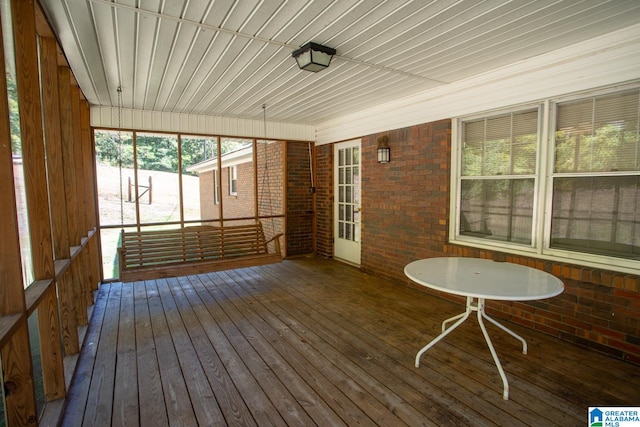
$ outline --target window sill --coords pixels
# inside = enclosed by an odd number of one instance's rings
[[[603,256],[557,249],[546,249],[542,251],[528,246],[520,245],[507,244],[495,241],[490,242],[486,241],[479,241],[475,239],[458,239],[449,240],[449,244],[453,245],[466,246],[481,249],[534,258],[547,261],[564,263],[605,270],[636,275],[640,275],[640,261],[635,260]]]

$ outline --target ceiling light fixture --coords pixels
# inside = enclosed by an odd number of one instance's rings
[[[328,67],[332,58],[336,53],[335,49],[311,42],[292,52],[292,55],[296,60],[300,69],[313,72],[318,72]]]

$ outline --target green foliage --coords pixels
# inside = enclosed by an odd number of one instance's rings
[[[567,172],[597,172],[630,171],[636,170],[640,167],[637,150],[639,142],[636,129],[626,127],[624,122],[620,123],[608,123],[599,127],[593,132],[591,128],[583,129],[563,129],[556,132],[556,150],[555,171],[560,173]]]
[[[136,142],[138,169],[178,173],[178,139],[176,135],[155,135],[139,133],[136,137]],[[100,163],[120,167],[120,156],[122,156],[122,167],[133,168],[134,159],[133,152],[133,133],[125,131],[121,132],[116,131],[96,130],[95,135],[96,158]],[[216,157],[217,149],[217,138],[197,137],[181,137],[182,174],[195,175],[197,174],[186,170],[190,166]],[[225,138],[221,140],[221,152],[228,153],[250,144],[252,140],[241,140]]]
[[[19,154],[22,152],[21,145],[20,119],[18,102],[17,89],[16,83],[11,73],[7,72],[6,76],[8,97],[9,117],[10,122],[11,138],[12,152],[15,154]]]

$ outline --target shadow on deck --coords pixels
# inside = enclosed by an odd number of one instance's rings
[[[254,425],[426,425],[449,426],[474,425],[586,425],[588,407],[637,405],[637,387],[640,382],[640,367],[612,359],[514,324],[508,324],[529,342],[529,355],[521,354],[521,344],[492,325],[487,325],[511,386],[510,401],[502,400],[502,383],[475,320],[468,322],[424,355],[419,370],[413,366],[416,351],[439,333],[441,320],[463,310],[462,306],[365,274],[340,262],[308,257],[272,265],[193,276],[123,284],[117,283],[101,285],[69,396],[63,425]]]

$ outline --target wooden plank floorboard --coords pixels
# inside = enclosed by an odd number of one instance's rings
[[[188,278],[190,286],[183,286],[183,291],[201,323],[205,332],[226,372],[233,385],[242,398],[244,404],[249,410],[257,425],[273,425],[280,426],[286,424],[246,365],[229,340],[213,314],[219,311],[212,297],[205,291],[197,292],[202,286],[198,278]]]
[[[98,348],[93,369],[85,413],[82,424],[84,426],[96,426],[104,421],[103,414],[112,413],[116,365],[116,353],[120,312],[121,292],[122,286],[111,286],[106,305],[101,335],[97,344]]]
[[[250,412],[216,352],[211,342],[208,338],[205,330],[196,313],[196,307],[192,306],[187,298],[183,288],[192,289],[191,285],[187,277],[181,277],[177,279],[168,281],[172,291],[175,296],[177,306],[183,319],[187,333],[191,339],[204,373],[210,384],[218,405],[224,415],[225,423],[234,425],[253,426],[255,422]],[[210,317],[206,320],[210,321]]]
[[[562,391],[564,399],[550,399],[545,402],[553,408],[545,410],[547,414],[555,419],[562,414],[576,410],[576,403],[584,405],[595,392],[604,397],[604,401],[614,403],[611,399],[605,397],[610,391],[606,390],[597,390],[593,383],[587,388],[585,383],[571,374],[576,365],[574,361],[553,371],[549,369],[555,366],[554,357],[549,354],[547,350],[539,351],[536,346],[536,342],[528,338],[528,330],[517,325],[509,324],[510,327],[529,339],[529,355],[523,355],[520,350],[520,344],[514,339],[488,323],[489,330],[496,348],[506,370],[513,390],[517,390],[520,386],[524,387],[522,391],[531,394],[529,398],[523,400],[528,408],[542,413],[542,408],[535,409],[535,401],[540,394],[539,390],[532,386],[538,385],[546,390],[558,389]],[[491,368],[490,376],[498,378],[491,358],[479,331],[476,320],[472,320],[470,324],[450,336],[446,342],[459,349],[468,350],[471,342],[478,351],[467,355],[467,363],[473,364],[477,359],[484,360]],[[536,365],[527,363],[537,356],[546,360]],[[434,324],[431,338],[440,332],[440,324]],[[532,370],[538,366],[544,366],[539,375],[531,375]],[[449,346],[442,346],[438,350],[450,356]],[[418,318],[421,312],[413,310],[404,313],[410,313],[412,318]],[[430,354],[436,347],[423,356],[423,360],[429,360]],[[628,395],[633,391],[627,390],[624,395]],[[570,386],[571,392],[567,393],[567,386]],[[501,388],[501,384],[497,382],[496,387]],[[574,416],[579,417],[579,413],[575,411]],[[443,318],[454,312],[440,316]],[[586,356],[591,352],[581,352]],[[624,382],[621,388],[627,389]],[[535,336],[545,337],[537,333]],[[554,339],[548,336],[549,341]],[[608,376],[603,372],[604,377]]]
[[[354,324],[358,322],[372,323],[362,318],[365,314],[362,308],[348,300],[346,296],[341,294],[340,289],[318,290],[318,286],[309,285],[295,301],[294,305],[303,306],[302,310],[310,316],[305,326],[320,334],[342,353],[357,363],[366,360],[375,362],[379,361],[399,379],[410,382],[417,378],[412,359],[404,352],[397,351],[392,347],[380,347],[385,342],[379,334],[379,328],[373,328],[373,333],[365,333]],[[429,389],[424,388],[426,377],[414,382],[417,391],[430,397],[427,407],[431,411],[425,414],[425,418],[438,420],[439,424],[459,425],[470,424],[479,425],[482,417],[479,413],[473,414],[472,421],[463,417],[454,418],[455,411],[447,408],[457,408],[462,404],[457,399],[457,388],[444,376],[434,370],[432,377],[436,378],[436,386]],[[338,304],[330,304],[333,299],[341,301],[340,306],[346,306],[347,317],[334,313],[334,307]],[[299,277],[296,282],[297,286],[288,290],[294,293],[299,291],[305,278]],[[374,309],[378,320],[385,317],[380,315],[381,306]],[[418,406],[425,404],[426,400],[416,401],[406,400]],[[314,306],[304,307],[304,301],[314,301]],[[440,403],[442,408],[434,409],[434,402]],[[469,397],[480,402],[480,398],[473,394]],[[385,355],[395,353],[396,357],[391,359]],[[403,327],[395,325],[395,331],[401,331]],[[288,306],[287,310],[298,310],[293,306]],[[441,392],[447,389],[452,391],[448,394]],[[295,277],[292,271],[287,277]],[[318,292],[323,292],[325,296],[318,296]],[[515,422],[510,416],[507,421]],[[318,326],[324,326],[323,330]]]
[[[459,390],[468,389],[474,396],[482,396],[488,385],[495,389],[496,393],[501,394],[502,385],[492,359],[482,360],[477,357],[478,354],[489,354],[486,345],[480,336],[479,330],[472,319],[469,323],[465,324],[437,348],[431,350],[423,356],[421,367],[433,365],[433,367],[444,366],[443,374],[456,383],[460,377]],[[412,318],[381,306],[378,313],[373,312],[369,313],[371,321],[363,322],[363,326],[371,332],[379,335],[384,339],[397,331],[397,324],[402,325],[403,332],[399,339],[404,339],[405,348],[409,348],[414,342],[414,353],[426,341],[413,341],[410,335],[420,336],[421,322],[417,322]],[[508,411],[503,407],[503,417],[512,417],[523,418],[522,408],[511,404]],[[460,350],[449,344],[452,341],[460,340],[462,334],[470,335],[471,331],[475,332],[464,340],[467,348]],[[388,321],[383,325],[373,327],[367,326],[377,318],[384,318]],[[488,408],[488,413],[493,414],[494,420],[498,416],[501,405],[496,404],[497,408]],[[514,423],[513,419],[503,418],[503,422]],[[440,332],[440,329],[434,331],[433,337]],[[535,403],[528,399],[529,403],[528,408]],[[365,302],[364,306],[372,305]],[[528,422],[525,415],[524,423]],[[474,379],[475,383],[468,380]],[[544,409],[549,412],[549,407]],[[563,416],[560,412],[556,415]],[[474,354],[469,353],[470,349]],[[457,396],[461,396],[460,391]],[[513,381],[511,383],[513,389]]]
[[[191,403],[198,425],[224,425],[224,418],[218,406],[213,392],[205,374],[187,330],[182,317],[178,311],[173,295],[169,287],[168,280],[175,281],[175,279],[157,279],[158,290],[160,295],[163,308],[174,347],[179,350],[176,354],[189,395]]]
[[[528,340],[530,354],[522,355],[520,343],[491,324],[486,324],[510,384],[510,401],[502,400],[502,383],[475,319],[465,324],[422,356],[420,369],[413,366],[415,354],[425,343],[439,334],[442,320],[463,311],[463,305],[435,297],[425,292],[364,274],[355,268],[337,262],[311,257],[270,265],[175,278],[101,285],[69,395],[63,425],[127,425],[160,426],[177,425],[300,426],[312,425],[457,426],[584,425],[589,405],[634,406],[640,379],[640,367],[616,360],[495,317]]]
[[[170,424],[174,423],[186,426],[197,426],[197,420],[190,401],[187,386],[178,360],[177,351],[181,350],[175,348],[168,325],[156,281],[145,281],[151,324],[158,362],[165,403],[167,410],[167,416]]]
[[[501,393],[502,385],[491,357],[474,318],[423,356],[421,368],[428,364],[445,366],[444,374],[459,382],[461,389],[468,388],[470,384],[466,383],[465,378],[474,378],[484,389],[489,386],[495,389],[497,393]],[[495,406],[503,409],[527,424],[534,423],[536,418],[546,417],[559,423],[568,420],[567,407],[557,408],[558,399],[539,400],[538,397],[544,394],[527,382],[520,383],[509,371],[513,360],[514,366],[527,361],[527,356],[522,354],[520,344],[515,340],[489,324],[490,333],[495,336],[493,340],[507,373],[512,391],[510,402],[496,402]],[[415,321],[420,313],[406,307],[401,315],[412,314],[401,319],[401,324],[414,328],[411,333],[419,337],[420,323]],[[433,324],[432,336],[427,337],[423,343],[440,333],[440,322]],[[496,340],[496,336],[504,340],[504,350]],[[440,320],[457,312],[451,312],[440,316]],[[482,395],[482,390],[468,389],[474,393]],[[389,317],[393,314],[382,313],[382,317]],[[421,343],[415,347],[414,351],[421,347]],[[406,345],[412,345],[410,339]],[[462,311],[461,306],[456,311]],[[457,373],[463,374],[457,377]]]
[[[281,333],[278,329],[270,327],[271,319],[266,319],[259,314],[260,307],[248,301],[242,296],[235,294],[230,287],[231,279],[224,273],[219,273],[226,286],[219,287],[219,291],[232,301],[233,309],[227,308],[228,313],[245,336],[254,337],[250,341],[253,347],[294,398],[301,406],[310,419],[325,419],[330,425],[340,425],[344,424],[334,413],[323,399],[305,381],[311,376],[304,376],[309,371],[303,367],[306,361],[301,361],[301,356],[296,349],[285,344]],[[214,282],[204,282],[205,286]],[[246,319],[250,320],[250,324],[244,321]],[[216,278],[212,274],[209,278]]]
[[[76,366],[76,371],[70,387],[67,393],[67,405],[64,416],[66,425],[73,426],[77,426],[82,425],[89,393],[89,389],[92,381],[92,376],[98,349],[98,344],[102,330],[103,322],[109,293],[111,285],[105,284],[98,291],[96,300],[90,321]]]
[[[365,425],[373,422],[391,425],[396,419],[387,407],[374,403],[368,387],[361,387],[355,391],[354,386],[348,387],[352,379],[343,373],[344,368],[340,369],[334,358],[331,363],[327,358],[326,352],[320,350],[310,354],[304,338],[299,336],[292,337],[289,333],[290,329],[283,321],[285,314],[271,312],[256,299],[254,304],[251,296],[245,293],[244,289],[238,286],[233,286],[237,296],[248,300],[250,306],[262,320],[257,322],[264,338],[277,346],[277,350],[304,380],[312,387],[321,387],[318,392],[323,396],[332,398],[330,402],[325,402],[315,394],[313,399],[323,406],[327,405],[337,412],[314,414],[312,405],[304,405],[314,419],[326,419],[329,425],[339,425],[344,422]],[[217,274],[228,276],[235,283],[244,282],[243,276],[231,271]],[[345,394],[337,387],[333,383],[340,385],[345,384],[349,389],[349,393]],[[359,406],[349,398],[356,395],[360,398]],[[368,411],[363,411],[360,407],[366,407]],[[327,380],[326,376],[330,377],[331,381]],[[365,405],[366,399],[370,403]],[[287,385],[292,386],[288,380]]]
[[[221,319],[224,317],[223,328],[238,353],[242,354],[246,364],[273,404],[288,425],[310,425],[312,421],[300,403],[278,376],[277,374],[281,366],[277,364],[281,361],[274,359],[275,353],[270,347],[270,343],[262,342],[251,323],[253,319],[241,315],[235,307],[233,299],[227,298],[222,291],[226,285],[221,282],[219,286],[202,287],[203,292],[207,291],[219,306]]]
[[[162,383],[153,333],[146,288],[144,282],[133,282],[134,294],[135,331],[137,364],[137,378],[139,394],[138,398],[139,410],[139,425],[145,427],[165,426],[169,425],[168,415],[163,392]]]
[[[444,358],[439,357],[443,349],[451,349],[447,342],[440,343],[435,348],[430,350],[428,356],[445,366],[444,373],[451,381],[455,380],[450,370],[454,369],[462,373],[460,386],[453,391],[461,398],[460,390],[468,389],[473,396],[482,396],[487,383],[491,383],[492,379],[496,378],[495,385],[496,393],[501,393],[502,385],[485,344],[477,329],[474,334],[469,335],[464,343],[472,339],[478,341],[473,345],[480,353],[484,352],[487,356],[486,363],[480,363],[469,370],[468,364],[461,361],[466,355],[472,357],[471,361],[475,363],[477,352],[470,356],[466,351],[459,354],[446,353]],[[348,301],[352,300],[350,305],[361,305],[365,307],[376,307],[377,313],[372,313],[372,318],[360,322],[381,339],[385,336],[384,327],[372,326],[376,320],[383,319],[388,323],[392,320],[393,311],[389,311],[388,304],[383,301],[377,302],[373,301],[363,302],[363,296],[369,292],[365,289],[359,289],[351,296],[344,293],[353,291],[351,286],[348,291],[337,288],[332,290],[336,298],[342,301]],[[566,414],[561,411],[554,411],[551,404],[536,402],[535,397],[530,396],[523,400],[527,407],[514,405],[514,399],[511,400],[508,408],[504,407],[504,416],[508,417],[514,415],[521,419],[527,424],[531,424],[535,419],[541,416],[534,411],[537,404],[539,412],[558,420],[566,419]],[[496,409],[488,406],[485,413],[494,420],[501,419]],[[358,312],[362,316],[353,316],[353,313],[347,310],[344,314],[345,318],[361,320],[364,313]],[[403,336],[407,336],[407,322],[405,318],[399,323]],[[464,325],[463,329],[455,332],[458,336],[465,329],[477,328],[477,325]],[[471,388],[474,384],[468,381],[470,377],[479,380],[475,388]],[[400,330],[397,324],[391,326],[392,332]],[[503,418],[504,423],[514,423],[513,419]],[[375,294],[384,296],[379,287]],[[331,311],[331,307],[324,307],[323,312]],[[441,315],[442,319],[456,313],[446,313],[447,316]],[[502,402],[497,402],[497,408],[504,406]],[[413,352],[417,351],[422,345],[415,346]],[[483,377],[479,377],[483,370],[487,372]],[[406,344],[411,345],[413,341],[409,340]],[[316,301],[315,297],[311,296],[309,299]],[[286,276],[292,277],[293,271]],[[433,335],[439,334],[439,328]],[[397,363],[403,363],[403,360],[398,360]],[[426,337],[425,342],[432,337]],[[420,324],[415,325],[419,330]],[[298,282],[305,279],[301,277]],[[314,278],[314,282],[320,278]],[[355,332],[353,336],[359,336]],[[291,289],[301,289],[297,287]],[[555,402],[554,398],[550,402]],[[420,366],[424,367],[425,363]],[[511,382],[513,387],[513,379]]]
[[[118,330],[117,343],[115,383],[119,385],[114,388],[112,425],[118,426],[139,425],[139,412],[137,372],[136,338],[135,333],[134,291],[132,283],[121,285],[120,316]]]
[[[411,425],[437,425],[428,424],[428,420],[414,408],[389,390],[390,382],[390,377],[386,377],[381,381],[357,365],[366,358],[359,354],[355,355],[355,361],[339,351],[329,342],[322,339],[308,328],[309,323],[305,325],[301,323],[303,318],[307,318],[304,313],[295,311],[295,307],[286,307],[286,294],[274,304],[270,303],[272,298],[266,296],[262,311],[270,313],[261,315],[266,321],[277,322],[275,328],[279,329],[279,334],[287,339],[286,345],[296,348],[300,348],[300,353],[306,353],[311,355],[307,363],[317,365],[321,375],[329,377],[324,379],[327,383],[336,382],[341,377],[346,379],[344,393],[347,398],[365,392],[372,394],[367,405],[362,401],[356,401],[361,407],[368,408],[366,413],[374,413],[370,402],[371,398],[379,400],[375,406],[383,405],[374,421],[382,425],[392,425],[400,420]],[[226,272],[230,275],[234,275],[235,282],[242,285],[249,294],[259,303],[264,298],[264,292],[252,285],[260,282],[261,277],[250,277],[251,272],[247,270],[242,273],[236,272]],[[310,352],[308,345],[314,346],[315,352]],[[270,288],[273,292],[275,287]]]

